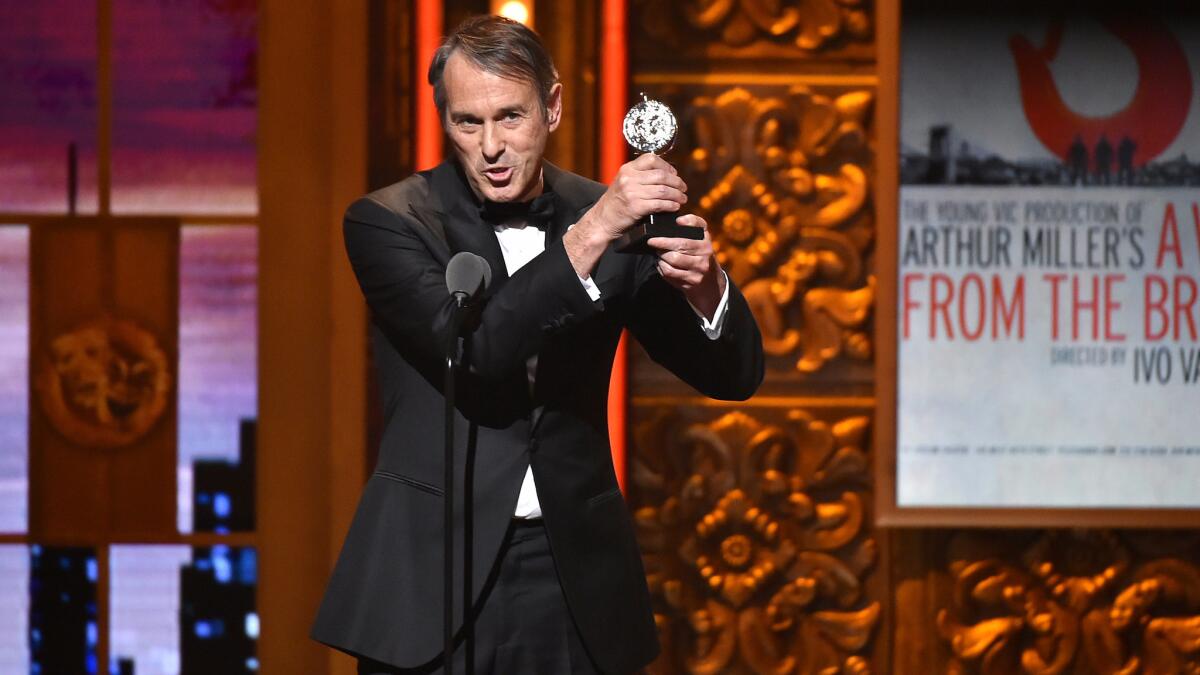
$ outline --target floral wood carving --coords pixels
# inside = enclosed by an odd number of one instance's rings
[[[633,462],[635,516],[663,641],[673,645],[653,668],[653,672],[728,673],[866,674],[873,671],[864,652],[880,616],[880,603],[864,599],[863,579],[876,560],[877,544],[867,531],[868,465],[864,451],[868,417],[854,415],[831,424],[794,409],[778,424],[766,423],[741,411],[730,412],[710,422],[686,424],[665,410],[639,425],[635,433],[638,451]]]
[[[649,36],[676,47],[694,43],[718,42],[734,48],[748,47],[757,42],[786,46],[805,54],[827,49],[845,42],[869,42],[872,34],[871,3],[867,0],[689,0],[682,1],[650,0],[642,4],[642,26]]]
[[[868,180],[869,147],[866,127],[874,95],[868,91],[854,91],[836,96],[821,95],[805,87],[795,87],[778,97],[758,97],[739,87],[715,97],[700,96],[683,108],[680,169],[695,195],[703,186],[695,210],[708,221],[719,261],[742,290],[757,319],[768,355],[795,358],[795,368],[802,373],[813,373],[838,356],[867,361],[872,350],[868,319],[875,296],[875,282],[865,261],[873,239]]]
[[[1137,562],[1123,538],[1106,531],[1047,532],[1025,551],[1019,564],[995,557],[954,561],[949,567],[955,584],[951,606],[938,612],[938,630],[953,654],[947,668],[950,673],[1017,674],[1096,673],[1102,675],[1155,675],[1200,673],[1200,568],[1195,561],[1170,555]]]

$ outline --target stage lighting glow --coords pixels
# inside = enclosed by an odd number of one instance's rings
[[[529,3],[518,0],[509,0],[506,2],[495,3],[499,5],[495,10],[495,13],[528,26],[530,22],[532,11]]]

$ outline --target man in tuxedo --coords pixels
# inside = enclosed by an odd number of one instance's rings
[[[458,251],[471,251],[489,261],[494,280],[468,320],[472,330],[461,351],[465,363],[456,382],[455,457],[455,537],[466,560],[456,554],[455,597],[455,671],[504,674],[628,673],[648,664],[659,651],[651,605],[630,516],[618,489],[607,438],[607,385],[620,330],[627,327],[655,360],[710,397],[739,400],[752,396],[764,374],[761,339],[746,302],[715,261],[710,239],[651,238],[655,256],[614,252],[612,243],[646,214],[683,208],[687,187],[669,163],[649,153],[624,165],[608,187],[550,166],[543,157],[546,142],[562,116],[562,85],[537,35],[520,24],[496,17],[477,17],[462,23],[437,51],[428,73],[454,158],[360,199],[347,210],[344,230],[347,252],[370,308],[386,423],[377,466],[365,489],[313,629],[313,638],[358,656],[360,674],[441,672],[443,458],[442,371],[453,302],[444,282],[447,260]],[[702,218],[683,214],[678,223],[705,228]]]

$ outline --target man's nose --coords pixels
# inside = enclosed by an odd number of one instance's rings
[[[504,140],[502,131],[495,125],[491,124],[485,124],[483,130],[482,146],[481,148],[485,161],[492,162],[498,161],[505,148]]]

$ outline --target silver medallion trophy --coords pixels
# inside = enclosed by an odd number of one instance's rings
[[[660,154],[670,149],[674,142],[677,130],[677,121],[671,109],[660,101],[649,99],[643,94],[643,100],[632,107],[623,120],[623,134],[629,145],[639,152]],[[671,212],[662,212],[648,215],[628,230],[617,240],[616,249],[620,253],[642,254],[656,252],[645,243],[652,237],[669,237],[695,239],[703,239],[703,228],[676,224],[677,213]]]

